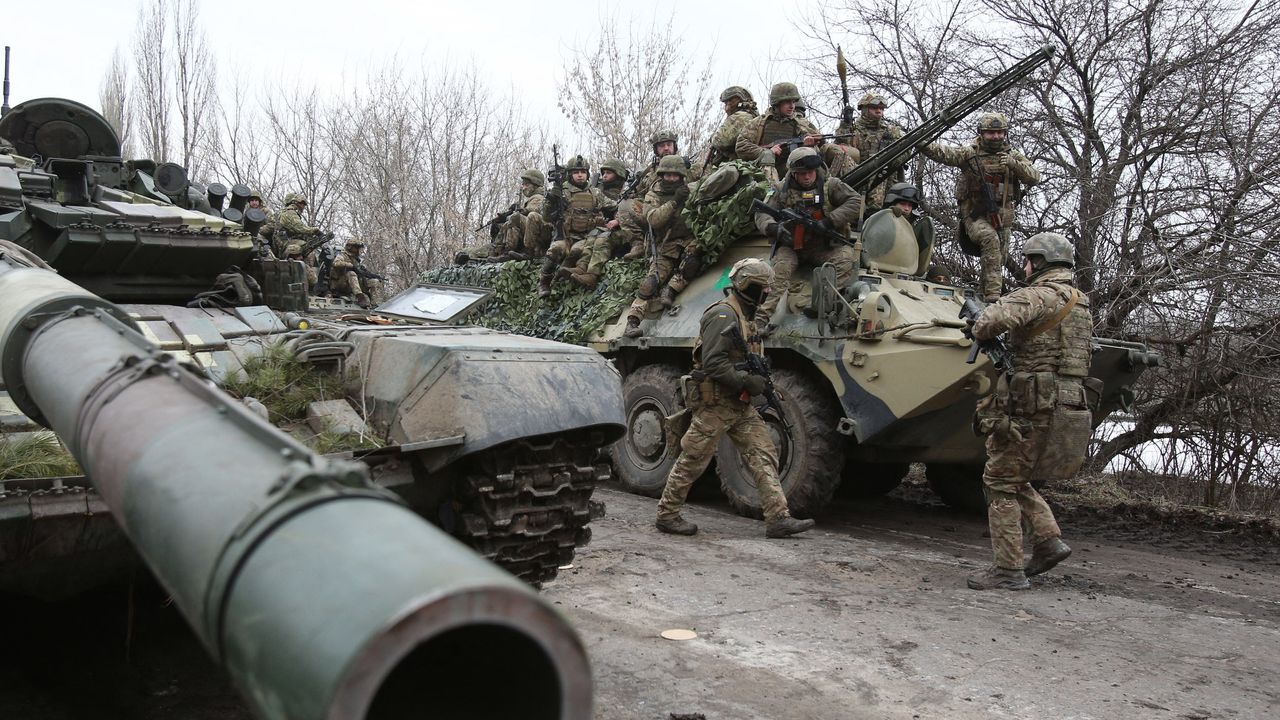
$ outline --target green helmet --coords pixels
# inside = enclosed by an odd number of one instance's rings
[[[362,248],[366,247],[366,243],[362,240],[354,238],[351,239],[347,240],[344,246],[346,250],[347,249]]]
[[[773,281],[774,272],[771,266],[765,261],[758,258],[749,257],[737,261],[730,270],[729,275],[730,282],[735,289],[742,291],[753,284],[767,287]]]
[[[874,92],[867,92],[858,102],[857,108],[862,109],[868,107],[886,107],[889,105],[882,94]]]
[[[599,165],[601,170],[607,169],[612,171],[621,178],[625,179],[629,177],[629,172],[625,164],[622,160],[615,158],[610,158]]]
[[[665,156],[659,161],[656,172],[660,175],[666,173],[677,173],[683,178],[687,180],[688,176],[688,170],[683,157],[674,154]]]
[[[784,101],[798,101],[802,98],[797,87],[794,83],[786,82],[782,82],[773,85],[770,91],[769,99],[770,107],[775,106]]]
[[[907,201],[913,203],[918,206],[921,200],[919,191],[915,186],[907,182],[901,182],[891,185],[888,189],[884,201],[884,205],[888,206],[900,201]]]
[[[534,169],[528,169],[520,177],[521,181],[526,181],[538,187],[542,187],[545,186],[545,176],[540,170]]]
[[[260,202],[264,202],[264,198],[258,190],[254,189],[249,192],[248,200],[256,199],[260,201]]]
[[[565,168],[568,171],[582,170],[590,172],[589,163],[585,157],[579,154],[571,157],[566,163]]]
[[[1033,236],[1026,241],[1022,251],[1022,255],[1028,257],[1035,255],[1042,257],[1047,265],[1063,265],[1067,267],[1074,267],[1074,248],[1071,242],[1062,235],[1057,233],[1045,232]]]
[[[721,102],[726,102],[735,97],[741,100],[751,102],[753,98],[749,91],[740,86],[731,86],[723,90],[719,98]]]
[[[977,131],[980,133],[987,130],[1002,130],[1007,132],[1009,129],[1009,123],[1007,118],[1003,113],[993,112],[982,113],[978,120]]]
[[[797,148],[791,152],[787,159],[787,170],[808,169],[818,169],[823,165],[823,161],[817,150],[811,147],[803,146]]]
[[[293,205],[300,202],[304,203],[308,202],[305,194],[297,192],[287,193],[284,199],[284,205],[287,206]]]
[[[665,129],[655,132],[650,138],[650,145],[655,146],[662,142],[671,142],[678,146],[678,134],[674,131]]]

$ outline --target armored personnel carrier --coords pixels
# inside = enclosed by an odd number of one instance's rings
[[[414,287],[369,312],[342,298],[309,298],[302,262],[260,258],[253,229],[262,219],[244,206],[249,189],[233,185],[230,206],[223,209],[226,187],[195,185],[179,165],[122,159],[114,130],[96,111],[66,99],[38,99],[16,105],[0,122],[0,238],[7,252],[48,269],[121,308],[146,339],[213,382],[236,387],[263,357],[285,355],[304,376],[329,388],[323,410],[311,406],[312,428],[272,416],[303,440],[330,438],[327,428],[359,440],[344,455],[358,457],[370,468],[374,482],[399,494],[415,511],[509,571],[534,585],[550,580],[590,536],[591,495],[596,484],[610,475],[600,451],[623,433],[619,375],[602,356],[585,348],[459,324],[487,293],[460,288]],[[53,471],[39,478],[12,467],[0,469],[0,589],[55,595],[82,589],[133,561],[90,476]],[[0,399],[0,443],[42,440],[40,420],[15,400],[14,379],[6,371]],[[353,418],[339,429],[327,427],[332,418]],[[282,373],[279,382],[302,382],[296,375]],[[565,396],[590,398],[590,402],[565,403]],[[171,437],[156,442],[183,443],[188,439]]]

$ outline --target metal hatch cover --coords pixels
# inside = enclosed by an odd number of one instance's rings
[[[493,294],[493,290],[484,288],[454,286],[426,283],[421,283],[405,290],[377,307],[376,312],[391,316],[437,323],[448,323],[460,321],[472,312]]]

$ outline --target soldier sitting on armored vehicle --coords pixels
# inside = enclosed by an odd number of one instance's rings
[[[549,294],[553,275],[568,278],[587,247],[582,242],[592,230],[603,227],[617,227],[618,220],[606,220],[606,214],[617,212],[617,203],[609,198],[598,188],[590,187],[588,183],[590,175],[589,165],[585,157],[577,155],[569,160],[565,168],[568,173],[568,182],[565,191],[564,204],[565,210],[560,229],[560,239],[552,243],[544,258],[538,293],[544,297]]]
[[[569,279],[588,290],[593,290],[603,273],[605,264],[619,254],[624,248],[628,248],[623,258],[629,260],[641,257],[644,252],[643,238],[635,231],[634,224],[623,225],[617,217],[620,211],[616,208],[611,218],[607,213],[606,232],[594,232],[582,241],[581,252],[575,266],[569,274]],[[617,201],[622,197],[626,181],[630,175],[624,163],[618,159],[611,159],[601,164],[599,171],[599,189],[609,199]]]
[[[329,272],[329,284],[331,293],[336,296],[351,296],[363,308],[371,308],[380,289],[380,281],[385,278],[370,271],[363,266],[360,256],[365,246],[363,241],[356,239],[347,240],[342,252],[334,259]]]
[[[839,138],[837,135],[825,135],[809,121],[795,112],[801,97],[795,83],[784,82],[775,84],[770,90],[770,111],[744,123],[735,145],[738,159],[758,162],[770,180],[775,182],[786,173],[788,156],[797,147],[822,147],[821,156],[827,164],[844,168],[856,162],[856,157],[851,161],[845,157],[850,151],[844,146],[825,143],[829,139]]]
[[[455,256],[455,263],[461,265],[473,259],[486,259],[494,261],[526,259],[543,255],[547,249],[549,230],[542,217],[546,179],[544,174],[536,169],[528,169],[521,174],[519,180],[520,201],[512,204],[508,210],[502,212],[475,230],[490,229],[490,241],[487,245],[465,248]]]
[[[634,338],[643,335],[639,325],[651,301],[661,288],[661,299],[665,307],[674,303],[674,298],[701,269],[693,234],[685,223],[682,212],[690,193],[687,182],[689,173],[682,158],[668,154],[658,165],[659,181],[645,197],[645,218],[655,236],[656,251],[651,258],[649,271],[637,290],[637,295],[628,312],[625,336]]]
[[[301,215],[309,203],[304,193],[288,193],[284,200],[285,206],[276,216],[271,224],[272,230],[270,236],[273,250],[278,257],[285,257],[287,247],[290,241],[297,240],[304,242],[323,233],[320,229],[306,224],[302,219]]]
[[[740,86],[730,86],[721,93],[720,99],[723,104],[726,117],[721,126],[712,137],[708,154],[703,169],[704,176],[722,163],[737,158],[736,142],[739,135],[746,124],[759,115],[754,99],[748,90]]]
[[[755,316],[757,328],[766,337],[775,328],[769,322],[798,265],[801,261],[814,265],[830,264],[835,268],[837,287],[843,288],[853,277],[857,259],[851,247],[842,240],[848,236],[851,224],[857,221],[861,210],[861,197],[837,177],[828,177],[821,158],[813,147],[801,147],[792,152],[787,163],[788,171],[782,182],[774,187],[764,201],[769,207],[794,211],[819,223],[824,232],[814,233],[807,227],[776,222],[769,214],[761,212],[755,215],[756,226],[765,236],[777,240],[772,261],[774,275],[769,293]]]

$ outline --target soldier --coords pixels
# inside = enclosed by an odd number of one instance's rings
[[[814,521],[791,518],[777,475],[777,452],[767,427],[749,400],[764,391],[767,379],[738,369],[745,358],[740,348],[723,333],[736,325],[748,343],[748,349],[758,354],[762,349],[752,336],[752,316],[771,281],[772,272],[766,262],[752,257],[736,262],[729,273],[730,285],[726,298],[706,309],[700,321],[700,336],[693,350],[693,378],[701,378],[685,399],[693,419],[680,441],[681,453],[669,473],[657,511],[656,527],[664,533],[695,535],[698,527],[681,516],[681,510],[692,484],[705,471],[723,435],[728,434],[755,481],[766,523],[766,537],[775,538],[790,536],[813,528]]]
[[[645,221],[651,227],[656,239],[657,252],[650,260],[650,270],[637,288],[637,295],[628,312],[624,335],[631,338],[640,337],[643,333],[639,326],[651,300],[662,288],[665,300],[668,283],[682,263],[687,248],[694,239],[683,219],[682,210],[690,192],[687,184],[688,170],[682,157],[668,154],[658,165],[658,181],[646,196],[643,204]]]
[[[983,473],[995,566],[967,581],[971,589],[1028,589],[1027,577],[1045,572],[1069,556],[1072,550],[1060,539],[1061,532],[1049,507],[1032,485],[1033,475],[1051,468],[1058,473],[1074,473],[1083,461],[1090,432],[1089,411],[1083,382],[1089,370],[1092,324],[1089,298],[1073,286],[1074,249],[1067,239],[1055,233],[1041,233],[1027,240],[1022,253],[1029,286],[1010,293],[985,309],[971,328],[972,337],[986,341],[1006,332],[1015,372],[1001,375],[991,400],[979,415],[979,429],[987,434],[986,446],[988,457]],[[1023,566],[1023,523],[1030,529],[1033,557]]]
[[[624,162],[619,159],[613,158],[602,162],[598,170],[601,190],[610,200],[619,201],[626,182],[629,178],[630,174]]]
[[[272,235],[273,250],[279,257],[287,257],[286,248],[289,243],[296,240],[304,242],[321,233],[320,229],[307,224],[302,220],[301,215],[307,207],[308,201],[304,193],[288,193],[284,200],[285,206],[276,216],[273,223],[274,231]]]
[[[512,208],[512,212],[506,221],[500,228],[494,244],[495,255],[519,254],[528,257],[536,257],[545,253],[549,238],[547,236],[550,229],[546,227],[542,214],[544,200],[545,174],[536,169],[528,169],[520,175],[520,190],[521,200]]]
[[[566,278],[572,274],[570,267],[575,266],[586,249],[582,241],[590,231],[605,226],[607,222],[616,227],[616,221],[606,221],[605,216],[617,211],[617,203],[607,197],[598,189],[588,186],[590,173],[588,161],[582,156],[578,154],[569,160],[565,168],[569,179],[566,185],[564,218],[561,224],[561,239],[554,241],[547,251],[543,263],[538,293],[542,297],[550,295],[552,279],[557,273]]]
[[[753,98],[749,91],[740,86],[730,86],[719,95],[727,117],[711,139],[709,152],[703,171],[704,176],[717,166],[737,157],[736,143],[737,139],[745,125],[759,114]]]
[[[889,187],[887,193],[884,197],[883,207],[895,209],[899,215],[912,220],[915,212],[920,204],[920,196],[916,187],[906,182],[898,182]]]
[[[347,240],[342,252],[334,260],[330,269],[330,288],[333,293],[340,296],[346,295],[353,296],[358,304],[363,308],[368,308],[373,305],[377,287],[377,281],[372,279],[362,279],[356,269],[362,267],[360,256],[365,246],[363,241],[356,239]]]
[[[831,234],[847,237],[851,224],[856,222],[861,212],[861,197],[838,178],[827,176],[821,159],[814,148],[801,147],[792,152],[787,163],[788,171],[783,181],[772,189],[763,202],[774,208],[794,210],[820,222]],[[830,264],[836,269],[837,286],[844,287],[853,277],[856,258],[851,247],[828,235],[820,236],[781,224],[765,213],[757,213],[755,219],[757,227],[766,237],[779,239],[773,260],[773,281],[769,294],[756,314],[756,322],[761,334],[767,336],[774,328],[769,322],[800,261],[815,265]]]
[[[638,256],[644,252],[644,240],[646,228],[643,216],[643,200],[658,180],[658,164],[664,156],[678,155],[678,136],[674,131],[660,130],[652,135],[650,140],[654,153],[653,161],[628,183],[629,192],[620,200],[616,217],[627,239],[631,244],[631,251],[627,254]],[[685,159],[686,167],[690,167],[690,163]]]
[[[777,143],[781,138],[804,137],[803,144],[809,148],[821,144],[820,131],[806,119],[796,115],[795,108],[801,96],[795,84],[787,82],[774,84],[769,95],[770,108],[768,113],[755,117],[744,124],[735,144],[738,158],[747,161],[757,161],[762,167],[774,169],[770,179],[775,181],[786,173],[787,149]]]
[[[297,261],[303,263],[306,277],[308,290],[314,288],[318,280],[318,274],[314,263],[309,259],[303,256],[303,243],[299,240],[290,240],[284,251],[284,259]]]
[[[247,202],[247,207],[251,208],[262,209],[265,211],[264,202],[259,192],[255,189],[250,192]]]
[[[837,134],[852,134],[851,138],[836,140],[859,150],[859,158],[868,158],[903,136],[903,129],[895,123],[884,119],[884,112],[888,105],[883,95],[873,92],[864,95],[858,102],[860,117],[851,124],[842,123],[837,130]],[[905,180],[902,164],[896,164],[892,174],[887,180],[869,191],[866,196],[869,208],[878,208],[883,204],[887,185]]]
[[[1040,180],[1040,173],[1023,154],[1011,148],[1007,140],[1008,120],[1002,113],[987,112],[981,115],[977,124],[978,137],[969,146],[959,147],[933,143],[921,148],[923,154],[940,163],[960,168],[961,172],[956,184],[956,196],[961,216],[961,229],[972,243],[979,247],[981,272],[980,291],[988,304],[998,299],[1002,289],[1002,270],[1008,249],[1008,238],[1015,219],[1015,210],[1023,195],[1024,187],[1037,184]]]
[[[582,252],[569,278],[586,290],[594,290],[604,270],[604,265],[625,247],[629,248],[622,259],[630,260],[642,257],[644,250],[642,238],[633,235],[633,228],[622,225],[615,210],[614,216],[606,225],[607,232],[590,235],[584,241]],[[624,163],[619,159],[611,159],[601,164],[599,171],[600,191],[611,200],[618,201],[621,197],[624,184],[630,175]]]

